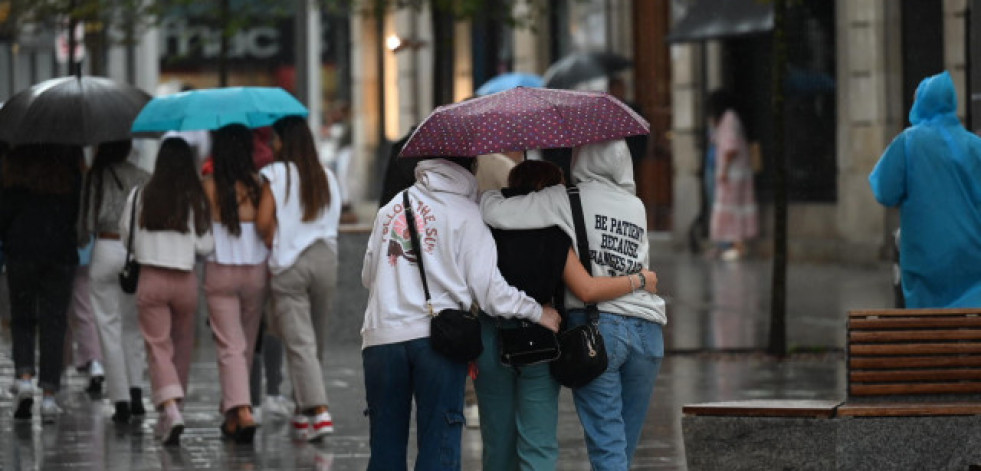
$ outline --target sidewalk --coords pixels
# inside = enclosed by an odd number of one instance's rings
[[[680,405],[691,402],[761,398],[841,398],[844,394],[844,320],[847,309],[891,306],[888,264],[866,269],[833,265],[792,265],[788,272],[788,345],[801,352],[780,363],[762,354],[768,335],[770,261],[708,262],[694,255],[662,253],[652,256],[652,266],[659,276],[659,290],[667,299],[669,323],[665,330],[667,354],[658,379],[652,404],[634,463],[634,470],[686,470],[680,424]],[[220,440],[217,402],[220,396],[212,340],[201,316],[186,412],[187,427],[179,449],[163,450],[152,440],[153,413],[140,423],[119,429],[110,421],[111,407],[107,400],[91,400],[83,391],[85,379],[70,375],[59,400],[66,411],[57,425],[21,424],[12,422],[12,403],[6,391],[13,377],[8,329],[0,330],[0,469],[143,469],[281,469],[364,470],[368,456],[368,423],[364,415],[363,381],[358,339],[345,334],[332,343],[328,372],[328,392],[337,432],[318,446],[290,440],[285,422],[266,421],[251,448],[232,445]],[[588,470],[581,429],[568,390],[563,390],[560,402],[560,470]],[[463,437],[463,470],[480,470],[480,437],[477,429],[465,429]],[[337,325],[346,329],[355,321],[338,319]]]

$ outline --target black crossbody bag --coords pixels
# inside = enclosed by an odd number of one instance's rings
[[[599,316],[596,304],[587,304],[586,309],[588,320],[584,325],[569,329],[566,313],[561,311],[563,318],[562,327],[558,336],[561,352],[560,356],[550,364],[551,373],[556,380],[565,387],[576,388],[585,386],[605,371],[608,365],[608,359],[603,337],[598,328]],[[567,188],[573,215],[579,259],[588,273],[592,273],[590,255],[579,191],[575,186]]]
[[[475,360],[483,351],[481,332],[481,327],[477,311],[458,309],[444,309],[436,314],[433,309],[423,262],[423,251],[419,242],[418,232],[407,189],[403,193],[403,203],[413,249],[416,253],[416,260],[425,293],[427,309],[431,318],[430,342],[435,351],[453,360],[465,363]]]

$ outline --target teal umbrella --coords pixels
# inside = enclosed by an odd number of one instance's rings
[[[199,89],[154,98],[146,104],[134,120],[131,130],[134,134],[156,134],[168,131],[213,130],[231,124],[241,124],[251,128],[268,126],[282,117],[296,115],[306,117],[309,111],[293,96],[281,88],[275,87],[227,87],[229,88]]]

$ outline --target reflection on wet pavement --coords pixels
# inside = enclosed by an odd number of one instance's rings
[[[668,299],[669,323],[665,331],[667,352],[632,469],[686,470],[680,425],[680,406],[691,402],[762,398],[841,399],[845,388],[843,343],[845,311],[852,308],[885,307],[891,304],[888,267],[858,268],[835,266],[794,265],[789,269],[788,318],[789,345],[810,352],[797,354],[782,362],[760,353],[768,339],[769,262],[752,260],[735,263],[711,262],[687,255],[654,255],[652,266],[659,276],[659,291]],[[243,470],[274,469],[329,470],[364,470],[368,460],[368,420],[363,416],[364,402],[360,350],[356,338],[330,346],[327,376],[329,398],[337,432],[318,445],[295,441],[288,435],[288,422],[267,420],[260,428],[253,446],[235,445],[221,439],[217,406],[220,396],[212,339],[200,316],[190,390],[184,411],[187,426],[179,448],[161,448],[152,437],[156,415],[151,411],[145,419],[120,427],[110,420],[112,408],[107,399],[92,398],[83,392],[87,379],[71,370],[57,399],[65,411],[57,424],[42,426],[37,416],[29,424],[12,420],[12,399],[7,392],[13,377],[8,328],[0,329],[0,470],[38,469],[177,470],[204,469]],[[558,470],[588,470],[588,464],[582,433],[568,389],[561,392],[559,428],[560,458]],[[480,434],[478,429],[465,429],[463,437],[463,470],[480,470]],[[410,451],[414,446],[414,429],[410,434]]]

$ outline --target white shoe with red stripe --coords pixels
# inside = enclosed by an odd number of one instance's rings
[[[301,440],[305,440],[308,438],[310,430],[310,424],[309,419],[306,415],[300,414],[294,414],[291,420],[292,431],[294,438]]]
[[[334,428],[331,415],[326,411],[323,412],[315,415],[310,424],[310,431],[307,440],[310,441],[316,441],[325,435],[334,433]]]

